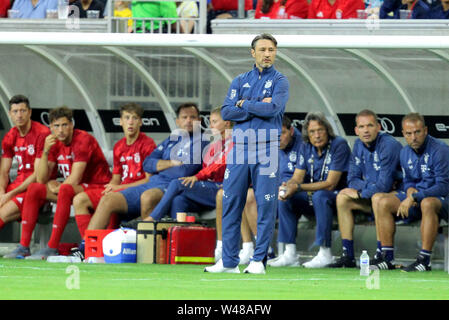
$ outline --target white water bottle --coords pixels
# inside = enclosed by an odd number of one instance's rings
[[[370,261],[369,256],[366,250],[364,250],[363,249],[362,254],[360,257],[360,276],[369,276],[369,263],[370,265],[369,259]]]

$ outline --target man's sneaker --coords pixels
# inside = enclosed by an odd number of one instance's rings
[[[356,268],[357,266],[354,258],[351,258],[347,255],[343,253],[342,256],[333,263],[327,265],[326,267],[329,268]]]
[[[75,247],[71,249],[70,252],[69,256],[72,257],[76,257],[80,259],[82,261],[84,261],[85,257],[84,256],[84,251],[80,250],[80,248],[76,247]]]
[[[427,271],[431,271],[431,263],[427,264],[424,261],[424,257],[423,257],[420,255],[419,254],[415,262],[406,267],[403,268],[402,271],[409,272],[417,271],[422,272]]]
[[[246,265],[250,263],[250,259],[251,259],[254,253],[254,249],[252,248],[250,249],[246,249],[248,250],[241,249],[239,253],[239,257],[240,261],[239,264]]]
[[[223,261],[220,259],[216,264],[208,267],[205,267],[204,272],[215,273],[240,273],[238,266],[237,266],[233,268],[225,268],[223,265]]]
[[[311,260],[307,262],[306,262],[302,265],[306,268],[323,268],[330,264],[334,262],[334,259],[332,255],[325,254],[320,250],[316,256]]]
[[[8,259],[23,259],[31,254],[30,251],[29,247],[25,247],[20,244],[18,244],[18,246],[12,251],[11,252],[4,255],[3,258]]]
[[[269,260],[268,265],[272,267],[281,267],[290,266],[294,267],[295,266],[299,266],[299,255],[295,254],[294,255],[290,254],[286,254],[286,252],[283,253],[283,254],[276,259],[272,260]]]
[[[383,257],[379,257],[381,258],[378,258],[369,265],[378,268],[376,269],[383,270],[394,270],[397,268],[395,264],[394,264],[390,261],[385,260]]]
[[[42,249],[35,253],[25,258],[25,259],[30,260],[48,260],[46,259],[50,256],[57,256],[59,253],[57,249],[47,247],[43,249]]]
[[[249,267],[245,268],[243,272],[245,273],[256,274],[265,274],[265,269],[264,265],[262,261],[251,261],[248,266]]]

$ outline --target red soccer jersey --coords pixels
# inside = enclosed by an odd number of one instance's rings
[[[203,162],[203,168],[195,176],[200,180],[208,180],[221,183],[223,180],[224,174],[226,167],[226,157],[233,145],[232,138],[229,138],[225,140],[218,141],[210,146],[205,155]]]
[[[255,18],[258,19],[280,19],[278,18],[286,19],[290,19],[307,18],[308,12],[308,4],[307,0],[286,0],[285,5],[281,10],[281,6],[282,0],[277,0],[279,1],[273,3],[270,9],[267,13],[262,13],[262,4],[263,0],[259,0],[256,7]]]
[[[131,145],[127,145],[125,136],[114,145],[113,154],[113,174],[119,174],[121,177],[121,184],[128,184],[139,180],[145,177],[145,173],[143,169],[143,162],[146,157],[149,156],[156,147],[155,141],[144,133],[140,133],[140,134],[136,141]]]
[[[342,19],[357,18],[357,9],[365,9],[365,6],[363,0],[336,0],[333,5],[329,4],[328,0],[312,0],[309,7],[308,19]]]
[[[72,164],[76,162],[86,162],[87,164],[82,178],[80,184],[85,184],[89,185],[98,184],[102,185],[107,183],[111,180],[111,175],[108,164],[102,151],[96,139],[91,135],[83,130],[75,129],[73,132],[72,142],[68,145],[64,145],[62,142],[58,141],[51,148],[48,157],[48,161],[57,163],[59,173],[66,179],[71,174]]]
[[[5,135],[2,141],[2,158],[15,158],[18,164],[17,177],[14,182],[20,184],[29,176],[34,172],[34,162],[37,156],[41,157],[43,145],[46,136],[50,134],[50,130],[45,126],[35,121],[31,121],[31,127],[29,132],[23,137],[21,137],[18,129],[14,127]]]
[[[212,0],[212,5],[214,10],[217,11],[223,10],[224,11],[238,10],[238,0]],[[249,10],[253,9],[252,0],[245,0],[245,10]]]

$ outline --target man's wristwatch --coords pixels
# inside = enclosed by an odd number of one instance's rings
[[[414,201],[414,202],[418,203],[417,192],[415,192],[411,194],[411,196]]]
[[[362,199],[361,193],[362,192],[358,191],[357,192],[358,199]]]

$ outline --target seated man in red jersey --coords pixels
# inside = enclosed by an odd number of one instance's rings
[[[14,126],[4,136],[2,142],[2,152],[0,170],[0,229],[2,229],[6,223],[20,219],[26,190],[31,183],[35,182],[36,178],[35,169],[39,161],[37,155],[42,147],[45,138],[51,131],[45,126],[35,121],[31,120],[31,110],[28,98],[22,95],[16,95],[11,98],[9,102],[9,116]],[[14,158],[17,162],[17,175],[14,181],[10,181],[10,173]]]
[[[361,9],[363,10],[365,9],[365,5],[363,0],[312,0],[309,6],[308,19],[342,19],[357,18],[357,10]]]
[[[121,106],[120,113],[120,125],[123,127],[124,137],[115,144],[113,150],[113,165],[112,178],[108,184],[97,189],[90,189],[76,195],[73,202],[75,213],[75,217],[82,240],[80,247],[72,250],[72,253],[84,260],[84,236],[94,211],[95,211],[102,196],[107,193],[125,189],[129,187],[136,186],[147,182],[150,174],[143,171],[143,160],[152,153],[156,146],[155,141],[144,133],[140,131],[142,124],[143,109],[139,104],[132,103]],[[114,228],[118,225],[117,215],[112,215],[108,228]]]
[[[258,0],[256,8],[255,17],[257,19],[306,19],[308,15],[308,7],[309,5],[307,0]]]
[[[22,219],[22,232],[19,250],[25,251],[29,246],[32,234],[36,224],[40,207],[47,201],[56,202],[56,209],[51,236],[47,246],[32,255],[25,257],[25,259],[42,260],[49,256],[58,255],[58,248],[61,237],[70,216],[72,201],[75,195],[91,188],[98,188],[111,181],[111,175],[107,161],[96,139],[87,132],[74,128],[72,110],[64,106],[50,111],[49,115],[51,134],[46,137],[41,157],[36,173],[37,182],[30,185],[25,196]],[[65,181],[61,182],[54,180],[49,180],[56,175],[54,174],[57,168]]]

